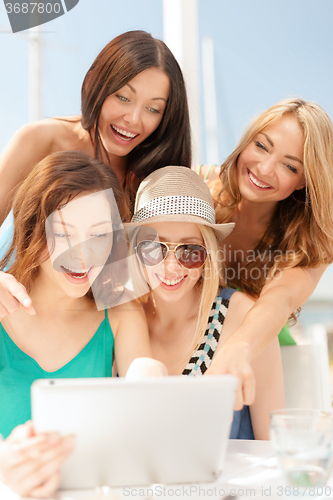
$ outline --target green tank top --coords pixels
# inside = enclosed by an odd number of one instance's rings
[[[114,338],[107,314],[105,310],[105,317],[94,335],[86,345],[74,358],[61,368],[53,372],[48,372],[42,369],[34,359],[22,351],[13,341],[0,323],[0,433],[5,439],[16,426],[25,422],[31,418],[30,386],[34,380],[50,378],[67,378],[112,377]]]

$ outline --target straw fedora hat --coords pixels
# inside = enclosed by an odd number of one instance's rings
[[[219,240],[223,239],[230,234],[234,227],[235,223],[216,224],[214,205],[212,196],[208,187],[202,179],[192,169],[181,166],[166,166],[155,171],[148,176],[141,182],[137,192],[135,203],[134,212],[131,222],[125,225],[128,226],[149,225],[149,223],[166,222],[189,222],[197,224],[201,224],[212,228]]]

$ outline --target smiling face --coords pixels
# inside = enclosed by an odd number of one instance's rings
[[[303,161],[303,149],[304,143],[303,132],[296,118],[291,115],[286,115],[256,135],[239,156],[237,163],[237,175],[240,193],[244,199],[254,202],[277,202],[287,198],[296,190],[302,189],[305,185],[305,181]]]
[[[40,276],[52,281],[54,285],[58,287],[67,295],[71,297],[81,297],[85,295],[101,271],[111,251],[113,238],[112,233],[112,225],[110,204],[104,191],[78,197],[56,211],[46,220],[46,231],[50,258],[40,264]]]
[[[108,153],[119,156],[124,156],[130,153],[136,146],[142,142],[156,130],[162,119],[169,95],[170,83],[168,76],[161,70],[157,68],[150,68],[141,72],[127,84],[116,92],[108,96],[105,100],[102,106],[99,121],[99,131],[103,145]]]
[[[189,269],[180,264],[177,260],[174,252],[170,251],[164,260],[156,265],[150,266],[142,266],[145,277],[150,286],[154,291],[154,298],[171,302],[178,302],[189,293],[191,293],[201,276],[204,265],[194,269]],[[174,222],[162,222],[149,225],[139,232],[137,242],[149,240],[156,240],[162,242],[168,242],[169,249],[173,251],[175,246],[180,243],[186,243],[204,246],[204,241],[201,233],[197,225],[192,223]],[[169,244],[170,241],[176,245]]]

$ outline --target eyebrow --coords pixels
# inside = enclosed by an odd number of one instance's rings
[[[161,97],[157,97],[150,99],[154,101],[157,100],[163,100],[164,102],[168,102],[167,101],[165,98]],[[133,86],[128,83],[126,85],[130,88],[132,92],[136,94],[136,90]]]
[[[162,237],[158,237],[161,242],[168,242],[177,244],[186,243],[193,243],[195,242],[202,245],[203,244],[201,240],[199,238],[195,237],[188,237],[180,239],[178,243],[174,242],[171,242],[167,239]]]
[[[285,155],[286,158],[296,161],[300,162],[303,166],[303,162],[298,158],[291,155]],[[274,144],[267,134],[263,133],[265,132],[259,132],[263,135],[264,135],[271,146],[274,147]]]
[[[58,224],[67,227],[75,228],[75,226],[71,224],[64,221],[53,221],[54,224]],[[105,224],[111,224],[113,223],[109,220],[110,221],[102,221],[94,224],[89,227],[91,228]]]
[[[303,162],[299,159],[296,157],[290,155],[286,155],[286,158],[300,162],[303,166]]]

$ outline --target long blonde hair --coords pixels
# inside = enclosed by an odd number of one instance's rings
[[[209,315],[214,301],[218,293],[223,273],[221,271],[222,262],[219,261],[218,257],[219,253],[217,240],[213,229],[204,225],[198,224],[198,227],[202,235],[207,252],[207,258],[203,270],[202,276],[199,280],[196,285],[200,290],[200,303],[198,313],[197,323],[195,335],[196,346],[200,345],[201,340],[205,333]],[[146,304],[149,299],[151,291],[147,291],[147,283],[137,258],[135,257],[138,234],[140,230],[140,225],[133,233],[130,238],[130,252],[131,256],[129,266],[130,274],[134,290],[136,296],[140,296],[140,300]]]
[[[256,258],[246,264],[231,284],[256,297],[260,294],[262,287],[280,271],[298,266],[313,267],[333,262],[333,123],[320,105],[297,98],[288,98],[276,104],[263,113],[253,121],[243,135],[238,145],[221,166],[220,176],[221,184],[213,194],[218,204],[216,209],[217,223],[227,222],[233,212],[242,199],[237,182],[236,166],[239,155],[258,133],[287,115],[294,116],[298,121],[304,133],[304,165],[305,187],[293,193],[287,198],[278,202],[273,216],[255,249]],[[269,270],[267,274],[261,273],[258,279],[249,279],[249,271],[254,268],[261,269],[266,265]],[[271,260],[271,255],[280,256]],[[269,255],[264,254],[270,249]]]

